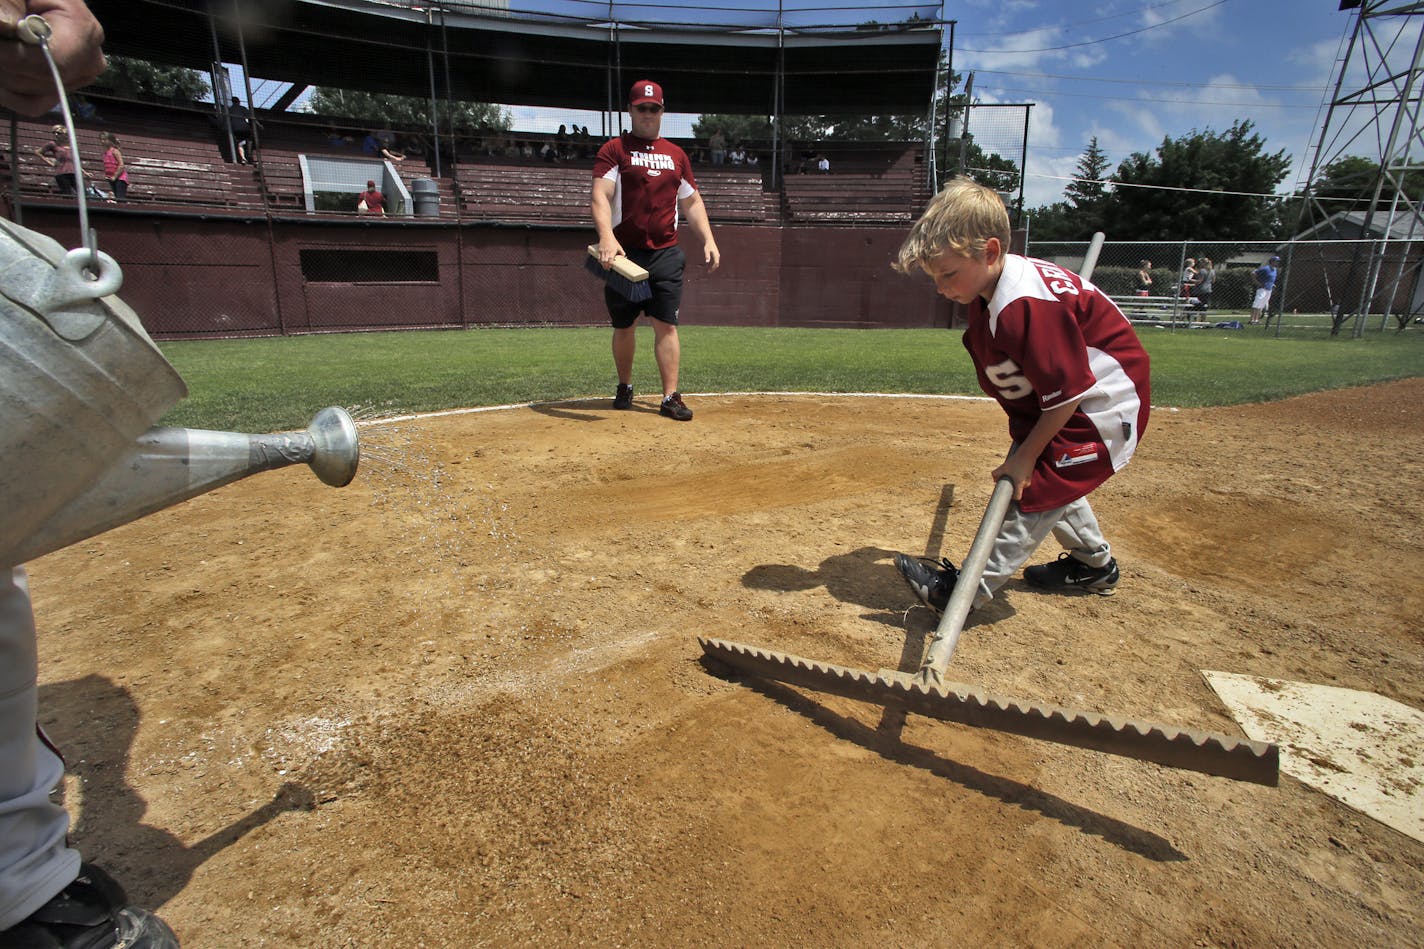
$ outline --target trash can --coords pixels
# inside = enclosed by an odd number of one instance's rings
[[[411,191],[415,216],[420,217],[438,217],[440,201],[437,182],[428,178],[418,178],[411,181]]]

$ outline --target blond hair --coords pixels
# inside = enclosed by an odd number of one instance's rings
[[[104,131],[99,136],[101,143],[118,148],[119,143],[115,133]]]
[[[916,272],[948,250],[963,257],[977,258],[982,255],[989,239],[996,237],[1005,253],[1010,245],[1010,224],[1006,207],[997,192],[966,177],[956,177],[947,183],[933,199],[912,228],[892,265],[900,273]]]

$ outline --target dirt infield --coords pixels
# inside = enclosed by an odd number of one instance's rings
[[[51,555],[30,566],[41,636],[41,720],[71,761],[66,790],[78,845],[164,914],[188,947],[279,946],[1396,946],[1424,944],[1424,846],[1285,776],[1275,790],[913,717],[897,739],[877,730],[881,709],[775,685],[720,680],[701,667],[696,635],[718,636],[872,670],[916,657],[934,617],[913,604],[888,558],[895,549],[924,554],[946,484],[953,487],[942,552],[959,558],[977,526],[1006,437],[1000,409],[979,401],[801,396],[692,398],[693,423],[662,420],[651,400],[618,414],[603,401],[460,415],[363,428],[363,468],[350,488],[329,490],[302,468],[262,474]],[[1238,408],[1155,412],[1137,460],[1093,497],[1124,574],[1116,598],[1045,596],[1016,582],[963,634],[951,677],[1020,698],[1240,734],[1199,673],[1211,669],[1366,689],[1424,708],[1424,379]]]

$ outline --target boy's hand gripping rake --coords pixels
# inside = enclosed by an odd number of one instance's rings
[[[996,484],[985,513],[917,675],[883,669],[876,673],[838,666],[724,640],[698,637],[705,654],[731,667],[753,675],[945,721],[986,728],[1268,786],[1278,784],[1279,752],[1277,745],[1046,705],[1000,696],[945,679],[945,672],[973,603],[994,540],[1013,501],[1013,480],[1002,477]],[[1089,278],[1104,238],[1096,233],[1082,268],[1084,281]]]

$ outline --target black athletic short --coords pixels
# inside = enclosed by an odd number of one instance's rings
[[[629,259],[648,270],[652,297],[644,302],[632,303],[610,287],[605,287],[605,302],[612,326],[620,329],[632,326],[643,313],[672,325],[677,325],[682,291],[685,256],[679,245],[655,250],[632,249],[628,253]]]

